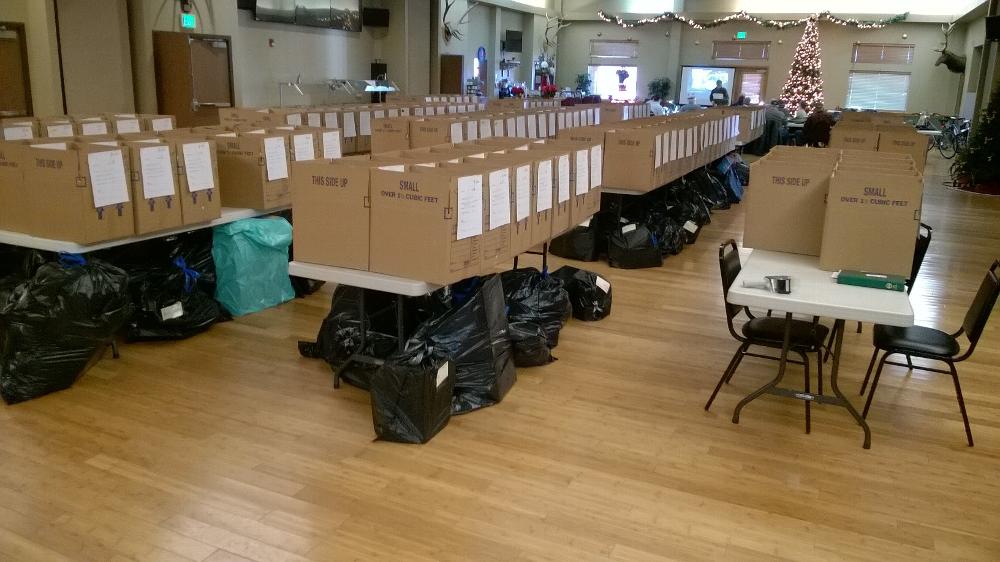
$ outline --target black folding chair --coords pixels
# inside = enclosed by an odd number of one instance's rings
[[[740,345],[713,391],[704,408],[707,412],[723,384],[729,382],[744,357],[748,356],[779,361],[778,357],[747,352],[750,346],[758,346],[781,350],[783,345],[786,318],[766,316],[762,317],[755,317],[747,307],[730,304],[726,299],[729,290],[742,268],[736,242],[732,238],[719,246],[719,259],[727,323],[730,332]],[[804,365],[805,391],[810,392],[808,353],[817,353],[817,378],[819,394],[823,393],[822,370],[824,341],[830,329],[818,323],[817,317],[812,322],[792,319],[790,350],[801,357],[801,361],[788,360],[789,363]],[[742,311],[749,319],[742,324],[739,334],[734,327],[734,320]],[[810,402],[806,400],[806,431],[810,432]]]
[[[879,362],[862,415],[866,417],[872,402],[883,368],[886,364],[951,375],[953,380],[959,405],[966,431],[969,446],[973,446],[973,439],[955,364],[969,358],[974,351],[1000,293],[1000,281],[998,275],[1000,260],[996,260],[987,272],[959,330],[952,334],[931,328],[918,326],[898,327],[875,325],[873,338],[875,348],[859,394],[864,394],[879,352],[885,350]],[[892,354],[901,354],[940,361],[948,365],[949,371],[916,365],[886,361]],[[962,353],[958,338],[964,333],[969,343],[967,349]]]

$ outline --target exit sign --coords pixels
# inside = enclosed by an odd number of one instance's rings
[[[196,29],[197,22],[195,14],[187,13],[182,13],[180,16],[180,26],[185,29]]]
[[[735,38],[738,40],[743,40],[747,39],[747,32],[743,31],[738,31],[736,34]]]

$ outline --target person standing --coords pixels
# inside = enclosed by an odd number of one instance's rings
[[[716,80],[716,87],[711,92],[711,102],[717,106],[728,106],[730,101],[728,91],[723,85],[722,80]]]

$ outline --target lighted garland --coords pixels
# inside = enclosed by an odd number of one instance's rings
[[[899,14],[886,19],[876,20],[860,20],[853,18],[844,19],[834,16],[828,11],[799,19],[785,20],[764,20],[742,10],[710,21],[698,21],[673,12],[665,12],[656,16],[632,20],[626,20],[617,16],[610,16],[603,11],[598,11],[599,18],[608,23],[613,23],[623,28],[632,28],[648,24],[674,21],[678,21],[693,29],[707,29],[735,21],[749,22],[766,27],[782,29],[804,25],[812,18],[829,22],[843,26],[851,26],[861,29],[881,29],[891,24],[900,23],[907,19],[908,13]]]

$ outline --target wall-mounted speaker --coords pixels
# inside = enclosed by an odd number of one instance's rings
[[[390,12],[388,9],[368,8],[363,8],[362,15],[362,25],[365,27],[388,27],[390,20]]]

